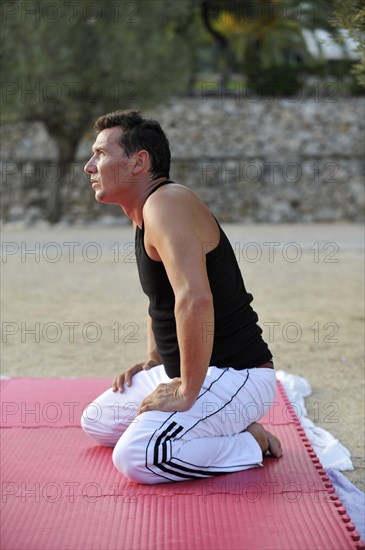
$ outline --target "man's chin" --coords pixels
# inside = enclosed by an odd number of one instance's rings
[[[97,190],[95,193],[95,197],[96,201],[101,202],[106,202],[105,199],[105,192],[102,190]]]
[[[114,200],[103,191],[105,190],[97,190],[95,194],[95,200],[100,203],[107,204],[120,204]]]

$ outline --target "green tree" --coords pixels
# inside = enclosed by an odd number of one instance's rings
[[[348,0],[345,2],[340,0],[336,0],[334,8],[334,17],[331,23],[336,27],[348,31],[348,34],[357,44],[356,52],[359,58],[352,68],[352,72],[355,76],[360,86],[365,87],[365,3],[361,0]],[[339,36],[337,31],[338,38],[340,42],[343,37]]]
[[[200,0],[202,22],[205,28],[216,42],[220,50],[223,65],[222,78],[222,85],[226,84],[233,69],[243,71],[249,83],[265,86],[265,80],[272,79],[280,86],[277,78],[284,80],[285,86],[290,88],[290,78],[298,76],[298,67],[303,66],[310,58],[302,32],[303,29],[313,30],[318,29],[332,30],[331,21],[333,14],[333,0],[251,0],[247,2],[235,2],[231,0]],[[293,81],[293,90],[299,83]]]
[[[1,48],[2,76],[2,124],[24,121],[41,121],[56,144],[61,177],[48,192],[47,219],[54,224],[62,216],[61,189],[67,178],[69,168],[74,160],[79,142],[95,117],[105,112],[119,108],[145,108],[162,101],[185,86],[189,73],[187,47],[175,29],[178,21],[187,16],[189,4],[183,0],[174,4],[158,0],[126,2],[118,0],[84,0],[41,2],[30,0],[14,0],[2,3],[2,35]]]

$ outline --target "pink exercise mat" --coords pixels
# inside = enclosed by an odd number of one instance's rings
[[[0,547],[4,550],[79,550],[168,550],[299,549],[365,549],[364,545],[336,494],[333,486],[318,460],[279,381],[275,407],[261,421],[281,439],[285,452],[282,459],[265,457],[263,467],[206,479],[150,486],[134,484],[122,477],[114,467],[111,459],[112,449],[98,446],[82,432],[79,422],[83,408],[110,385],[110,379],[12,378],[1,382],[2,419],[1,440],[1,532]]]

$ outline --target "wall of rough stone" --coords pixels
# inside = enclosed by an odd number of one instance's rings
[[[222,222],[305,222],[358,221],[364,218],[364,98],[327,97],[296,100],[275,99],[244,101],[224,98],[178,99],[147,114],[158,119],[168,135],[173,156],[171,176],[175,181],[192,187],[208,204]],[[56,161],[56,148],[41,124],[21,125],[10,128],[0,128],[3,146],[1,155],[2,205],[2,218],[4,222],[22,222],[29,224],[44,217],[47,194],[51,180],[57,177],[59,171]],[[114,215],[120,218],[121,208],[97,204],[87,178],[82,172],[82,167],[88,158],[93,139],[91,135],[80,144],[75,163],[71,168],[69,178],[62,190],[64,209],[63,222],[86,222],[98,219],[112,222]]]

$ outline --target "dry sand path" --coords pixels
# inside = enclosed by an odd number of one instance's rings
[[[254,296],[253,306],[259,315],[260,323],[274,356],[276,368],[306,377],[314,391],[306,402],[309,418],[336,436],[351,452],[355,470],[346,474],[360,489],[364,490],[364,243],[363,227],[357,225],[237,225],[223,226],[234,247],[247,288]],[[147,302],[140,289],[133,253],[133,235],[130,226],[104,227],[94,225],[87,227],[36,227],[28,229],[2,228],[2,376],[108,376],[112,379],[115,374],[144,359],[146,336],[145,322]]]

